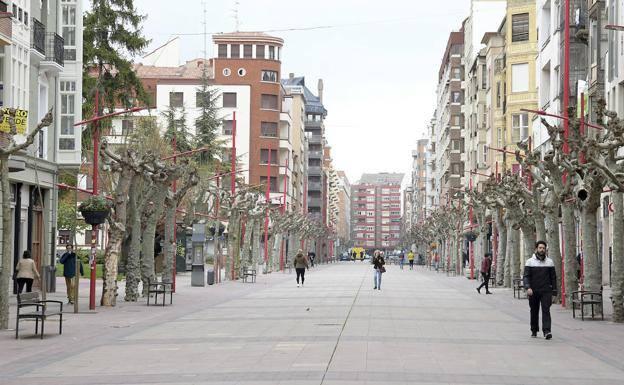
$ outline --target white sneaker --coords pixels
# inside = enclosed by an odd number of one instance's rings
[[[300,284],[297,284],[297,287],[300,287]]]

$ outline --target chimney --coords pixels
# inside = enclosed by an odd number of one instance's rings
[[[324,80],[320,79],[318,81],[318,96],[320,100],[321,104],[323,101],[323,81]]]
[[[294,79],[294,73],[289,73],[289,79],[292,80]]]

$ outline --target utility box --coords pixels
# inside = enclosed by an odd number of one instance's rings
[[[206,282],[205,277],[205,266],[204,262],[205,260],[204,253],[206,238],[206,225],[201,223],[193,225],[192,244],[192,258],[191,281],[191,286],[205,286]]]
[[[215,281],[215,273],[214,269],[209,269],[207,272],[207,284],[209,285],[213,285]]]

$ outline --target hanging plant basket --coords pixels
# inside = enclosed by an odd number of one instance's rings
[[[477,238],[478,234],[474,231],[468,231],[464,232],[464,237],[470,242],[474,242]]]
[[[103,224],[109,216],[110,210],[110,205],[108,201],[104,197],[100,196],[91,196],[81,203],[78,208],[82,215],[86,223],[92,225],[96,225]]]

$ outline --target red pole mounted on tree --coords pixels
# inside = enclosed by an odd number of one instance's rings
[[[172,292],[175,293],[176,289],[176,270],[177,248],[177,227],[176,216],[174,213],[173,218],[173,232],[172,236],[173,244],[173,254],[172,287]],[[177,131],[174,125],[174,132],[172,144],[174,154],[173,161],[175,165],[177,162],[177,158],[175,155],[177,151]],[[172,183],[172,190],[174,197],[177,191],[177,179],[174,179]],[[177,212],[177,200],[175,203],[175,209]]]
[[[469,244],[470,272],[470,279],[474,279],[474,241],[470,239],[469,240]],[[469,215],[470,231],[472,231],[473,221],[473,205],[471,204],[469,208]],[[472,194],[473,187],[472,178],[472,170],[470,173],[469,188]],[[471,196],[471,200],[472,202],[472,198]]]
[[[284,215],[286,210],[287,189],[288,175],[287,176],[289,165],[289,159],[287,154],[284,176],[283,193],[283,200],[281,210],[282,215]],[[285,247],[285,239],[282,239],[280,251],[280,270],[283,270],[285,261],[284,255]]]
[[[237,133],[236,124],[236,111],[233,112],[232,133],[232,138],[231,161],[231,169],[232,173],[231,180],[231,195],[234,196],[236,187],[235,185],[236,173],[236,131]]]
[[[565,154],[569,154],[569,146],[568,142],[569,132],[569,117],[568,113],[570,92],[570,0],[565,0],[564,19],[564,38],[563,83],[563,114],[565,118],[563,121],[564,125],[564,137],[563,150]],[[562,267],[561,274],[562,306],[566,307],[565,282],[565,244],[564,237],[562,237]],[[563,177],[564,184],[565,183],[567,176],[564,172]]]
[[[267,183],[266,190],[266,195],[265,199],[267,204],[267,209],[265,217],[264,232],[264,260],[265,264],[268,264],[268,238],[269,216],[270,197],[271,165],[271,147],[269,147],[268,152],[267,172],[267,176],[266,183]],[[268,265],[267,268],[268,271]]]

